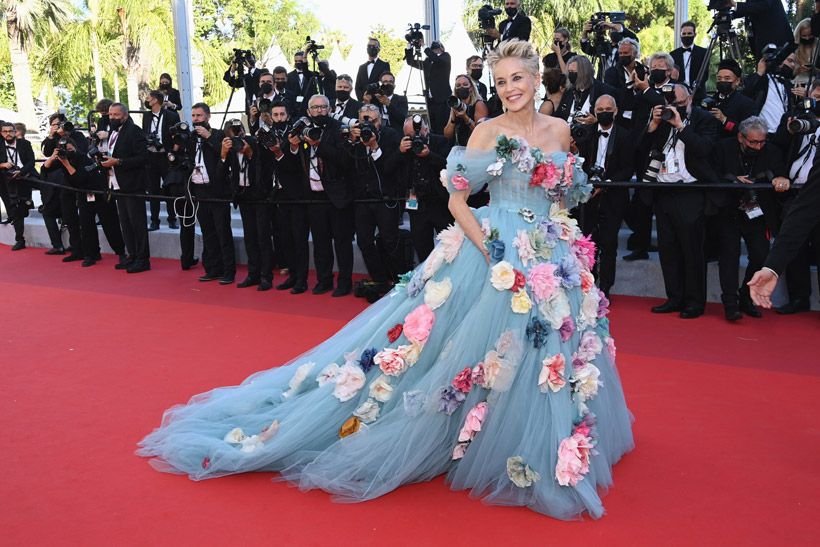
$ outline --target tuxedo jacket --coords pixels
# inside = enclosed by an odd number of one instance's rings
[[[636,148],[633,132],[615,122],[608,131],[610,133],[607,145],[605,169],[603,180],[622,181],[631,180],[635,172],[635,154]],[[596,130],[593,137],[582,145],[579,150],[580,154],[585,160],[583,166],[585,172],[589,173],[591,168],[595,166],[599,144],[598,131],[600,130],[596,124]]]
[[[706,53],[706,49],[702,47],[693,44],[691,47],[690,62],[688,69],[688,81],[693,84],[704,62]],[[682,71],[686,70],[684,62],[684,48],[680,47],[670,52],[675,63]],[[699,101],[705,94],[705,82],[709,76],[707,71],[704,80],[697,91],[692,90],[695,96],[695,101]],[[686,78],[681,74],[680,82],[682,83]]]
[[[160,90],[162,92],[166,94],[166,99],[170,104],[169,109],[178,111],[182,109],[182,103],[180,93],[176,88],[171,88],[166,91]]]
[[[191,168],[190,173],[197,162],[195,157],[198,140],[201,142],[202,159],[205,165],[209,180],[209,184],[190,184],[193,195],[202,198],[231,198],[232,190],[222,170],[220,153],[222,141],[225,136],[223,131],[216,129],[212,129],[210,138],[202,139],[195,135],[188,143],[187,150]]]
[[[343,118],[358,119],[358,114],[361,107],[363,104],[352,97],[345,102],[344,107],[341,113],[339,113],[337,107],[338,101],[331,104],[331,111],[330,115],[336,120],[341,122]]]
[[[294,110],[291,114],[291,118],[295,119],[302,116],[306,115],[310,97],[316,94],[316,86],[319,85],[319,75],[308,70],[304,71],[301,86],[299,80],[299,72],[293,69],[287,76],[286,90],[289,91],[293,98]],[[297,100],[299,97],[303,97],[302,101]],[[315,80],[312,78],[316,76]]]
[[[632,86],[627,86],[624,69],[619,65],[615,65],[608,68],[604,74],[604,82],[617,91],[615,97],[619,110],[618,119],[623,121],[623,111],[632,111],[634,116],[634,112],[637,102],[636,94]],[[635,71],[639,79],[643,79],[646,75],[648,71],[647,67],[639,62],[635,62]]]
[[[120,164],[113,167],[119,187],[124,193],[138,193],[145,192],[146,188],[144,173],[148,155],[147,144],[143,131],[129,117],[120,127],[113,152],[110,157],[120,159]]]
[[[262,176],[260,152],[255,137],[247,136],[243,138],[250,145],[253,151],[251,159],[246,159],[246,173],[248,186],[240,187],[240,174],[242,167],[236,153],[230,151],[224,161],[219,160],[219,176],[224,184],[230,188],[232,193],[242,199],[252,200],[265,199],[269,196],[271,189],[271,181],[266,179]]]
[[[755,115],[755,106],[753,101],[748,97],[738,91],[734,91],[728,97],[721,99],[718,95],[714,95],[720,102],[719,108],[727,118],[726,122],[722,126],[719,135],[721,139],[728,138],[736,140],[739,125],[743,120]]]
[[[523,41],[529,41],[532,24],[530,18],[520,11],[519,11],[513,19],[504,19],[499,25],[499,32],[501,35],[501,41],[517,38]]]
[[[163,144],[163,148],[167,149],[171,139],[169,129],[180,121],[179,115],[175,111],[163,108],[157,115],[162,117],[160,127],[160,131]],[[146,136],[150,135],[153,117],[153,113],[150,111],[143,113],[142,128]]]
[[[768,99],[769,87],[769,79],[772,77],[767,74],[761,76],[755,72],[747,76],[744,83],[743,93],[754,101],[756,114],[760,113]],[[782,82],[777,81],[783,85],[783,96],[776,99],[784,102],[784,109],[787,113],[791,109],[794,103],[794,97],[791,92],[793,86],[791,80],[786,80]],[[773,133],[776,128],[769,128],[769,132]]]
[[[25,139],[17,139],[15,144],[21,165],[20,176],[31,177],[37,178],[37,173],[35,169],[35,157],[31,143]],[[16,179],[8,176],[7,172],[0,170],[0,184],[5,186],[5,190],[12,199],[16,199],[27,200],[31,198],[31,184],[25,181]],[[5,139],[2,139],[1,163],[8,162],[16,163],[13,160],[14,154],[10,151],[6,145]]]
[[[413,58],[413,50],[405,48],[405,62],[410,66],[423,71],[426,84],[430,93],[430,98],[437,101],[445,101],[453,93],[450,85],[451,57],[449,53],[444,52],[440,55],[431,54],[430,49],[424,50],[427,55],[424,60],[418,60]]]
[[[757,157],[745,159],[742,157],[740,144],[737,139],[722,139],[715,147],[711,159],[720,182],[734,182],[736,176],[748,176],[754,180],[769,171],[773,177],[788,177],[788,170],[784,161],[782,152],[774,144],[766,143]],[[735,204],[743,192],[743,183],[738,183],[739,191],[732,191],[710,192],[709,198],[719,207]]]
[[[369,62],[367,62],[359,66],[354,87],[356,97],[361,101],[366,90],[369,84],[379,82],[379,78],[383,73],[391,71],[389,63],[377,58],[368,78],[367,69]]]
[[[389,121],[390,127],[397,131],[403,131],[403,127],[404,121],[407,116],[409,107],[407,98],[403,95],[394,94],[387,108],[387,113]]]
[[[748,0],[737,4],[733,18],[744,18],[750,45],[753,55],[756,59],[760,57],[763,47],[770,43],[780,47],[794,39],[794,35],[782,4],[780,0]],[[751,28],[755,33],[750,32]]]
[[[397,131],[391,128],[382,126],[379,132],[379,147],[382,152],[379,158],[375,161],[370,158],[365,147],[360,143],[354,144],[351,151],[354,161],[353,177],[355,194],[357,198],[374,198],[403,196],[406,190],[400,177],[396,175],[396,168],[402,159],[399,150],[401,136]]]

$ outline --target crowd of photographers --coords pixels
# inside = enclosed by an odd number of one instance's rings
[[[407,98],[398,92],[392,66],[380,58],[380,42],[372,38],[366,43],[367,58],[355,75],[337,74],[318,54],[323,47],[308,37],[305,48],[294,55],[294,70],[258,68],[253,52],[237,49],[224,79],[233,89],[244,88],[246,118],[217,123],[204,102],[192,106],[192,125],[179,120],[180,98],[165,73],[158,89],[147,94],[138,124],[124,105],[101,100],[96,109],[100,116],[88,139],[59,114],[53,115],[41,150],[46,160],[37,174],[31,146],[12,124],[1,124],[5,157],[2,196],[17,234],[16,250],[25,247],[22,225],[31,201],[20,174],[79,189],[75,192],[42,185],[42,212],[53,246],[48,252],[92,267],[100,258],[97,223],[119,258],[116,267],[133,274],[151,269],[148,232],[160,228],[161,203],[165,203],[168,227],[179,230],[181,269],[195,267],[194,224],[199,222],[203,240],[201,281],[235,284],[236,264],[231,225],[231,206],[240,209],[249,274],[236,286],[307,292],[310,239],[317,278],[312,293],[343,296],[353,292],[372,301],[388,291],[400,276],[431,253],[437,233],[453,222],[439,177],[451,147],[465,145],[476,125],[502,112],[500,101],[481,81],[485,67],[480,55],[458,62],[454,78],[451,57],[441,42],[424,43],[423,26],[409,27],[404,61],[422,74],[426,116],[409,111]],[[709,74],[709,50],[695,44],[699,30],[689,21],[679,28],[681,48],[646,55],[622,12],[594,14],[585,25],[575,54],[568,29],[556,28],[551,52],[543,58],[543,113],[566,120],[571,129],[572,149],[593,181],[642,181],[648,186],[598,188],[590,201],[572,212],[598,245],[597,283],[608,296],[615,283],[619,232],[624,221],[632,230],[624,260],[641,260],[658,251],[668,300],[651,311],[693,318],[703,314],[706,298],[706,262],[717,260],[726,319],[761,316],[744,283],[765,264],[770,242],[805,183],[814,159],[820,122],[820,82],[814,79],[818,38],[807,20],[790,29],[778,1],[752,0],[736,6],[731,0],[713,5],[718,42],[736,39],[725,21],[745,16],[757,65],[745,68],[732,58],[720,59],[715,74]],[[817,226],[785,271],[789,297],[779,314],[809,310],[811,290],[810,265],[820,257],[820,230]],[[503,11],[487,4],[477,12],[486,49],[504,39],[528,40],[532,24],[515,0],[506,0]],[[369,279],[352,286],[354,239],[365,262]],[[742,241],[749,259],[744,281],[738,283]],[[470,197],[473,208],[487,204],[490,195],[485,190]],[[738,188],[707,189],[696,183],[731,182]],[[148,215],[143,202],[128,195],[154,194]],[[69,248],[63,246],[58,218],[69,233]],[[410,232],[399,229],[405,212],[409,215]],[[653,215],[657,229],[657,246],[651,240]],[[274,285],[274,271],[283,275]]]

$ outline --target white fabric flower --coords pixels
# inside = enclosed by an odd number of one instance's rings
[[[383,374],[370,384],[369,395],[375,400],[383,403],[388,401],[392,396],[393,392],[393,388],[390,384],[389,378]]]
[[[512,377],[512,368],[507,360],[501,357],[497,351],[492,350],[486,353],[483,363],[484,371],[484,387],[498,391],[506,391],[509,387]]]
[[[253,435],[242,440],[241,445],[241,452],[246,453],[250,453],[254,451],[263,447],[263,442],[259,435]]]
[[[339,372],[335,379],[336,384],[333,394],[340,402],[345,402],[353,398],[364,385],[366,380],[365,374],[360,367],[350,364],[346,364],[339,368]]]
[[[532,307],[532,302],[528,295],[526,289],[521,289],[514,294],[511,300],[511,308],[514,313],[524,314],[529,313]]]
[[[444,249],[444,257],[447,263],[452,263],[458,254],[464,241],[465,235],[463,231],[459,225],[453,224],[438,234],[436,238]]]
[[[437,271],[441,268],[445,261],[445,250],[440,246],[436,246],[425,261],[422,273],[422,279],[426,281],[434,276]]]
[[[450,278],[448,276],[440,282],[429,281],[425,286],[424,293],[424,301],[431,309],[435,310],[445,303],[452,291],[452,283]]]
[[[340,369],[339,365],[335,363],[330,363],[320,372],[316,379],[317,382],[320,387],[325,385],[330,382],[335,382],[338,375],[339,375]]]
[[[579,315],[576,322],[579,329],[590,327],[594,327],[597,323],[598,310],[600,298],[599,290],[592,290],[584,294]]]
[[[491,268],[491,284],[499,291],[508,290],[515,284],[515,274],[513,266],[508,261],[501,261]]]
[[[580,395],[583,401],[590,400],[596,396],[599,388],[602,384],[599,379],[600,371],[596,366],[591,363],[587,363],[579,367],[575,367],[573,373],[573,390]]]
[[[397,350],[404,360],[408,367],[412,367],[418,360],[424,345],[412,340],[410,344],[398,346]]]
[[[515,456],[507,459],[507,474],[512,483],[521,488],[526,488],[541,479],[540,474],[532,469],[526,464],[521,456]]]
[[[482,218],[481,221],[481,229],[484,236],[486,238],[490,236],[492,231],[489,218]]]
[[[315,366],[316,362],[307,362],[298,367],[298,368],[294,375],[289,382],[289,387],[290,389],[283,393],[283,397],[287,398],[296,392]]]
[[[259,438],[264,442],[275,436],[278,432],[280,424],[278,420],[274,420],[269,426],[260,433]]]
[[[503,171],[504,159],[499,159],[487,167],[486,172],[492,176],[500,176]]]
[[[447,169],[442,169],[440,172],[440,181],[443,187],[447,189],[448,183],[448,174]]]
[[[518,249],[519,258],[525,267],[529,266],[529,262],[535,262],[536,258],[535,251],[530,241],[528,234],[526,230],[517,230],[517,236],[513,242],[513,246]]]
[[[353,415],[359,418],[363,423],[371,423],[376,420],[380,412],[380,407],[378,403],[372,399],[368,399],[363,403],[354,411]]]
[[[538,310],[543,318],[548,321],[551,327],[556,330],[560,329],[564,322],[564,318],[569,316],[572,312],[569,306],[569,302],[565,291],[559,288],[551,299],[542,301],[538,303]]]
[[[247,438],[245,434],[241,428],[234,428],[225,435],[223,439],[224,442],[232,444],[238,444]]]

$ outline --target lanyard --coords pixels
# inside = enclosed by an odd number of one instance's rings
[[[17,147],[7,147],[7,150],[10,151],[9,160],[9,162],[13,164],[14,166],[18,166],[18,152],[16,148]]]
[[[774,85],[776,91],[785,111],[789,110],[788,109],[788,97],[785,91],[785,87],[784,86],[767,75],[767,76]],[[784,90],[781,93],[781,88]]]
[[[157,115],[152,113],[151,132],[157,134],[158,134],[162,123],[163,114]]]

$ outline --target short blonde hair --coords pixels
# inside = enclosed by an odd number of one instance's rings
[[[495,72],[495,66],[503,59],[514,57],[520,59],[528,71],[537,77],[540,75],[540,70],[539,57],[537,53],[530,42],[520,40],[516,38],[503,41],[487,55],[487,61],[492,71]]]

